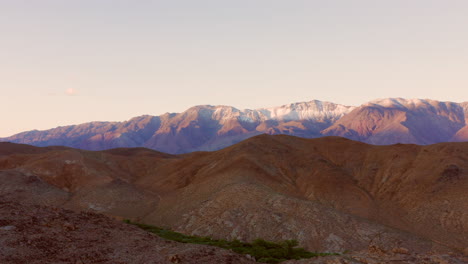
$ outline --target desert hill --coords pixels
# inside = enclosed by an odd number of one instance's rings
[[[170,228],[183,233],[249,241],[260,237],[270,240],[296,239],[309,250],[341,252],[347,250],[358,251],[373,246],[389,251],[402,247],[416,253],[439,252],[464,252],[468,247],[468,214],[466,210],[468,202],[468,143],[443,143],[425,146],[399,144],[387,146],[375,146],[338,137],[309,139],[287,136],[260,135],[224,149],[212,152],[197,152],[180,155],[170,155],[146,149],[116,149],[98,152],[59,147],[40,148],[8,143],[0,143],[0,192],[10,198],[29,203],[63,207],[75,210],[86,210]]]

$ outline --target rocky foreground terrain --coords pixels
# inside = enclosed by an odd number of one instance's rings
[[[50,207],[20,203],[0,197],[0,263],[41,263],[71,263],[75,264],[96,263],[139,263],[143,264],[170,263],[255,263],[246,257],[220,248],[180,243],[165,240],[137,228],[92,212],[84,212],[78,213],[54,207]]]
[[[239,264],[256,263],[254,258],[215,247],[179,243],[165,240],[130,225],[125,224],[105,216],[87,211],[79,213],[55,207],[42,206],[8,200],[4,196],[0,196],[0,262],[5,264],[30,263],[71,263],[75,264],[96,263],[140,263],[144,264],[173,263],[228,263]],[[309,259],[288,261],[283,263],[295,264],[318,263],[335,264],[350,263],[404,263],[439,264],[451,263],[458,264],[466,263],[468,258],[456,253],[441,254],[436,253],[416,254],[405,248],[396,248],[387,252],[371,244],[367,250],[345,253],[339,256],[320,257]]]
[[[72,235],[77,244],[71,248],[91,249],[89,245],[100,244],[109,255],[98,255],[106,263],[153,263],[148,250],[148,259],[129,259],[125,250],[132,252],[136,244],[144,248],[154,248],[159,257],[153,260],[160,264],[176,253],[184,261],[189,261],[191,254],[204,254],[213,250],[212,263],[240,263],[251,260],[233,253],[201,246],[182,245],[165,242],[134,228],[96,213],[119,219],[128,218],[134,221],[165,227],[183,233],[217,238],[250,241],[259,238],[276,241],[295,238],[307,250],[322,252],[348,252],[344,255],[302,260],[297,263],[467,263],[468,248],[468,143],[444,143],[426,146],[409,145],[375,146],[336,137],[305,139],[295,137],[261,135],[219,151],[172,155],[141,148],[119,149],[97,152],[60,147],[47,147],[43,148],[7,143],[0,143],[0,194],[2,198],[0,219],[2,238],[1,257],[13,263],[18,252],[25,252],[24,259],[40,255],[34,247],[22,248],[20,241],[34,241],[34,233],[40,232],[44,238],[36,241],[49,241],[65,259],[68,253],[61,245]],[[85,232],[92,233],[102,228],[103,234],[95,240]],[[110,258],[118,250],[120,259]],[[117,237],[123,237],[127,243],[121,242]],[[193,263],[211,263],[207,260]],[[135,231],[135,237],[128,233]],[[58,264],[62,259],[54,259]]]

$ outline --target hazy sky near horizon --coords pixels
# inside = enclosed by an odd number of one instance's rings
[[[52,0],[0,0],[0,89],[2,101],[0,105],[0,137],[31,129],[43,129],[92,121],[121,121],[143,114],[159,115],[168,112],[179,112],[198,104],[231,105],[240,108],[259,108],[315,99],[350,105],[359,105],[371,99],[389,97],[424,98],[457,102],[468,101],[468,0],[398,0],[386,1],[364,0],[291,0],[287,1],[271,0],[168,0],[164,1],[136,0],[78,0],[74,1]]]

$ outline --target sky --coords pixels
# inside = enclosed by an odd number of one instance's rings
[[[316,99],[348,105],[358,105],[377,98],[395,97],[432,99],[459,102],[468,101],[468,0],[398,0],[386,1],[364,0],[234,0],[164,0],[75,0],[0,0],[0,137],[34,129],[39,130],[91,121],[123,121],[142,114],[158,115],[168,112],[181,112],[195,104],[230,105],[241,109],[267,107]]]

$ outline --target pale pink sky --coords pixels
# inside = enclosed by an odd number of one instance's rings
[[[383,1],[367,0],[288,1],[270,0],[151,1],[95,0],[66,1],[58,0],[5,0],[0,2],[0,91],[3,99],[0,105],[0,136],[7,136],[24,130],[43,129],[95,120],[106,121],[118,121],[144,114],[158,115],[167,112],[179,112],[197,104],[230,105],[240,108],[255,108],[316,99],[351,105],[357,105],[376,98],[390,97],[427,98],[454,102],[468,101],[468,1],[402,0]]]

